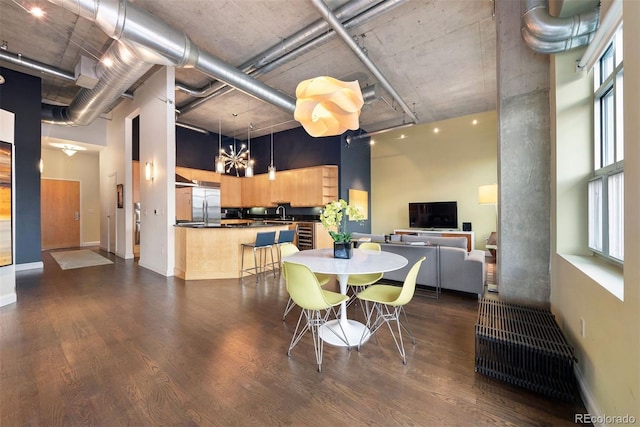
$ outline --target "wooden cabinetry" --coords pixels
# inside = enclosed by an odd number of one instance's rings
[[[223,174],[220,178],[221,190],[221,207],[239,207],[243,206],[242,201],[242,179],[238,177]]]
[[[333,165],[325,165],[277,172],[275,181],[268,181],[268,174],[259,174],[252,177],[239,177],[183,167],[176,167],[176,173],[190,180],[217,182],[221,183],[221,207],[271,207],[288,203],[294,207],[312,207],[323,206],[330,202],[338,199],[338,167]]]
[[[271,182],[271,202],[274,204],[288,203],[291,199],[293,183],[295,182],[294,177],[297,171],[293,170],[287,170],[287,171],[276,172],[276,180]]]
[[[176,166],[175,173],[184,177],[190,180],[192,180],[221,183],[221,174],[213,171],[203,170],[184,167]]]
[[[291,206],[306,207],[323,206],[327,203],[338,199],[338,166],[318,166],[294,170],[292,190],[290,200]]]
[[[175,212],[177,221],[192,221],[192,210],[191,206],[192,192],[190,187],[185,187],[183,188],[176,188],[175,193]]]

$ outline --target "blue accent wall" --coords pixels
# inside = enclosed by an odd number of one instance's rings
[[[341,154],[341,162],[339,170],[339,197],[349,202],[349,189],[368,191],[368,212],[371,213],[371,169],[370,157],[371,153],[370,144],[370,138],[359,139],[349,144],[346,143],[346,136],[354,133],[348,132],[342,135],[340,148]],[[356,232],[369,233],[371,229],[371,219],[369,215],[368,219],[361,222],[347,222],[347,231],[352,232]]]
[[[39,163],[41,156],[41,79],[5,68],[0,68],[0,73],[5,77],[6,83],[0,86],[0,108],[15,113],[15,183],[16,217],[14,222],[16,229],[16,264],[32,263],[41,261],[41,227],[40,180]]]

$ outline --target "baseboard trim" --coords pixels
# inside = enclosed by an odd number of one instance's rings
[[[44,265],[42,261],[38,262],[28,263],[19,264],[16,264],[15,267],[16,272],[19,271],[29,270],[38,269],[43,269]]]
[[[97,241],[93,242],[83,242],[81,245],[81,247],[94,246],[98,246],[100,245],[100,241]]]
[[[13,293],[1,296],[0,297],[0,307],[1,307],[18,302],[17,301],[17,295],[15,292]]]
[[[604,415],[596,401],[581,372],[578,368],[577,364],[574,364],[574,373],[578,383],[580,396],[592,420],[604,420]],[[594,423],[592,424],[597,427],[606,427],[609,425],[605,422],[601,423]]]

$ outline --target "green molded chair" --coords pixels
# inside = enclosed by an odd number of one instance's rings
[[[280,246],[280,258],[282,261],[285,257],[293,254],[299,252],[299,249],[292,243],[288,243]],[[325,286],[330,280],[330,275],[319,273],[314,273],[320,285],[320,286]],[[283,322],[287,315],[296,305],[293,301],[291,297],[289,297],[288,301],[283,314]],[[281,271],[286,282],[286,274],[284,270]]]
[[[311,330],[313,337],[315,353],[319,372],[321,372],[322,366],[323,340],[320,335],[319,330],[327,321],[332,313],[337,318],[335,308],[348,299],[346,295],[322,289],[314,273],[306,265],[289,262],[285,260],[283,266],[287,289],[294,303],[302,308],[287,354],[291,357],[291,351],[297,344],[307,331]],[[333,333],[344,342],[344,332],[341,325],[342,337],[329,328],[324,329],[324,333]]]
[[[415,263],[407,274],[402,287],[387,285],[374,285],[367,288],[358,293],[357,298],[368,303],[373,303],[372,307],[367,313],[367,329],[364,331],[358,346],[358,351],[362,345],[363,341],[367,336],[367,331],[371,331],[369,337],[373,336],[383,324],[387,324],[404,364],[406,364],[406,356],[403,343],[402,334],[403,328],[410,337],[413,344],[415,345],[416,341],[409,329],[408,320],[403,307],[410,302],[414,294],[418,272],[425,257],[422,257]],[[395,321],[398,333],[397,338],[390,324],[391,321]],[[400,320],[400,313],[402,313],[404,318],[404,324]]]
[[[351,296],[346,306],[349,306],[357,300],[357,294],[368,286],[378,282],[383,277],[383,273],[368,273],[366,274],[355,274],[349,275],[346,294]],[[371,242],[363,242],[358,245],[358,249],[362,249],[381,252],[381,247],[379,243]]]

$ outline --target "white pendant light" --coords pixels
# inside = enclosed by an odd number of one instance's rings
[[[221,122],[219,118],[219,133],[218,131],[219,141],[218,154],[215,158],[215,162],[216,172],[221,174],[224,173],[224,162],[221,156],[222,149],[221,146]]]
[[[270,150],[271,154],[270,165],[268,168],[268,178],[271,182],[272,181],[276,179],[276,169],[274,165],[273,164],[273,125],[271,128],[271,148]]]
[[[247,157],[247,164],[245,170],[245,177],[252,177],[253,175],[253,159],[252,161],[251,156],[250,149],[251,151],[250,142],[250,133],[252,126],[253,125],[249,124],[248,129],[248,137],[247,144],[248,142]]]

